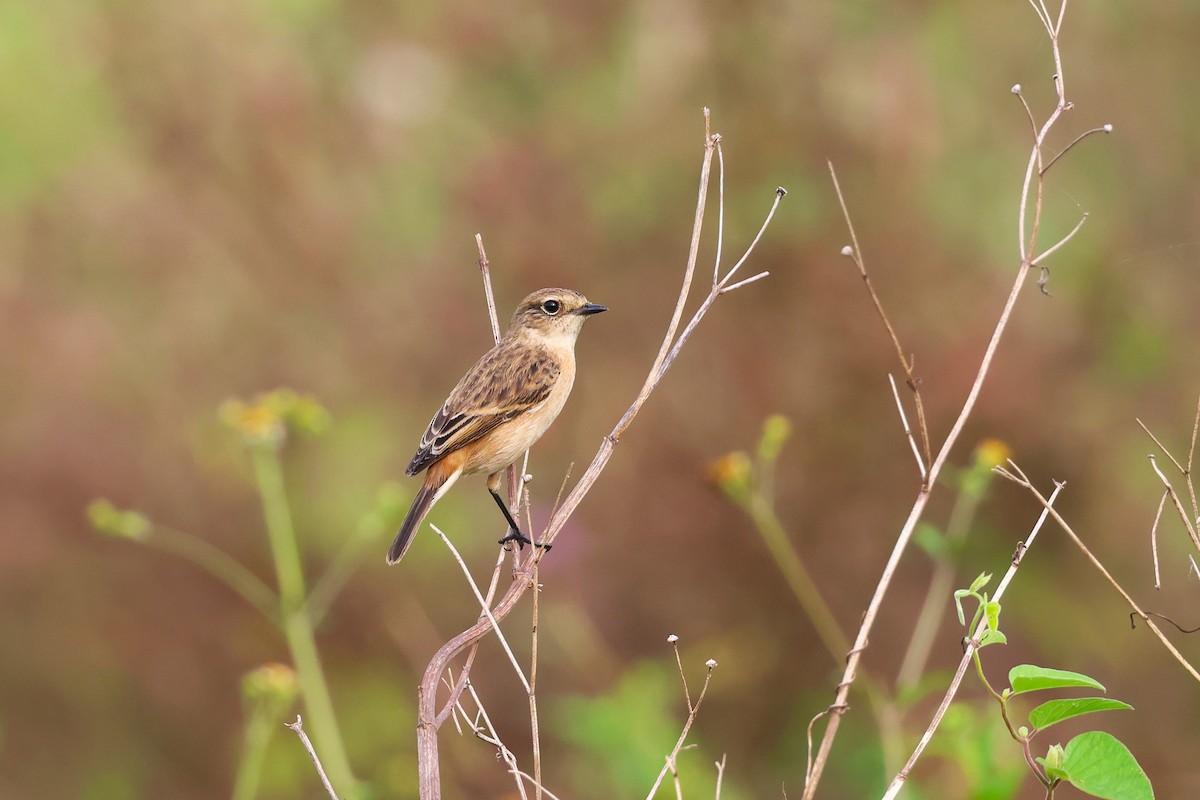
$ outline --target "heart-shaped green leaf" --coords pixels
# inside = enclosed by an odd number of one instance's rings
[[[1066,780],[1082,791],[1104,800],[1153,800],[1154,796],[1152,787],[1148,777],[1125,745],[1108,733],[1093,730],[1073,738],[1064,749],[1062,768]]]

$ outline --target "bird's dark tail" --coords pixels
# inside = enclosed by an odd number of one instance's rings
[[[434,504],[451,486],[462,473],[455,471],[445,478],[439,479],[432,473],[427,473],[427,478],[417,493],[409,510],[388,552],[386,559],[389,565],[399,562],[411,544],[413,537]]]
[[[431,508],[436,497],[436,487],[432,487],[427,484],[423,484],[416,496],[387,554],[387,564],[394,564],[399,562],[411,544],[415,533]]]

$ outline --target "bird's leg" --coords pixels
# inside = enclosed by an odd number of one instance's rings
[[[516,541],[522,549],[525,544],[531,544],[549,550],[553,546],[535,543],[521,531],[519,526],[513,518],[507,506],[498,492],[499,474],[497,473],[493,476],[488,476],[487,487],[489,492],[502,512],[509,527],[509,532],[497,542],[501,544],[505,544],[511,541]]]

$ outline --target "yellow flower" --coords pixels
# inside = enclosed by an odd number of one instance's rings
[[[328,411],[310,396],[298,394],[291,389],[282,388],[257,395],[250,404],[234,399],[228,400],[222,404],[219,413],[221,420],[229,427],[238,432],[247,443],[252,445],[263,444],[279,445],[284,440],[288,427],[306,434],[318,434],[328,426],[330,419]]]
[[[221,420],[228,426],[239,433],[248,444],[277,444],[283,441],[286,431],[283,419],[278,412],[263,401],[265,396],[260,395],[252,406],[237,400],[229,400],[222,404],[219,413]]]
[[[726,454],[709,465],[708,479],[720,488],[736,501],[742,501],[749,493],[753,469],[750,459],[746,453],[737,451]]]
[[[1013,454],[1011,448],[1004,442],[998,439],[989,438],[980,442],[975,449],[974,456],[976,466],[981,468],[988,469],[1004,464]]]

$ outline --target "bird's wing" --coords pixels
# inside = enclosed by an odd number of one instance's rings
[[[481,438],[501,424],[533,409],[548,397],[561,371],[557,362],[546,348],[526,343],[502,342],[486,354],[465,375],[433,418],[421,439],[418,449],[405,473],[415,475],[447,454]]]

